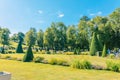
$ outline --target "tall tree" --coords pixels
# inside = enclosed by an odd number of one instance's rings
[[[9,43],[9,36],[10,32],[9,29],[5,28],[2,28],[0,32],[0,42],[3,46],[2,51],[2,53],[5,53],[4,49],[5,45],[8,45]]]
[[[78,25],[78,31],[79,39],[77,39],[81,42],[79,42],[80,46],[83,50],[85,48],[89,49],[89,39],[90,35],[89,34],[89,30],[88,21],[90,20],[87,16],[83,16],[80,20],[79,24]]]
[[[18,42],[18,34],[14,33],[16,34],[14,34],[10,37],[10,41],[11,40],[15,42]]]
[[[53,50],[53,43],[54,45],[53,41],[54,41],[52,30],[51,28],[47,28],[45,32],[44,33],[43,39],[44,41],[44,47],[47,49],[52,48]]]
[[[53,33],[54,35],[54,42],[55,42],[57,47],[59,50],[63,50],[65,48],[66,40],[66,32],[67,28],[63,22],[59,22],[55,23],[55,28],[56,28]]]
[[[26,44],[27,42],[28,48],[26,54],[24,56],[23,60],[24,62],[28,62],[32,61],[34,56],[33,55],[32,48],[31,47],[35,45],[37,34],[36,33],[36,29],[35,28],[31,28],[26,34],[25,38]]]
[[[39,30],[38,34],[37,32],[37,43],[39,47],[43,48],[43,40],[44,32],[42,30]]]
[[[66,33],[67,37],[68,48],[69,47],[72,51],[76,46],[76,36],[77,38],[76,27],[74,25],[70,25],[72,26],[69,26]]]
[[[112,45],[112,46],[120,48],[120,44],[119,46],[120,40],[120,8],[117,8],[116,10],[109,15],[110,21],[112,26],[113,32],[112,42],[113,40],[114,42]]]

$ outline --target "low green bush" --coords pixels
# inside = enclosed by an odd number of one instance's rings
[[[82,68],[85,69],[91,69],[92,68],[92,64],[88,61],[87,60],[83,60],[82,63],[83,66],[81,66],[81,70]]]
[[[66,52],[63,54],[68,55],[74,55],[74,52]]]
[[[89,55],[89,52],[82,52],[79,54],[84,55]]]
[[[56,65],[57,63],[57,59],[56,58],[52,58],[47,62],[52,65]]]
[[[67,61],[62,59],[57,59],[57,65],[69,66],[67,65],[69,65]]]
[[[92,65],[89,61],[85,60],[79,61],[80,60],[75,60],[71,63],[71,67],[79,69],[92,69]]]
[[[33,60],[35,63],[39,63],[42,62],[43,59],[44,61],[44,57],[40,57],[38,56],[33,59]]]
[[[7,52],[8,54],[12,54],[15,53],[15,50],[8,50]]]
[[[51,52],[50,51],[46,51],[46,54],[51,54]]]
[[[7,59],[11,58],[11,56],[7,56],[9,55],[5,56],[5,59]]]
[[[107,56],[111,59],[114,59],[115,57],[115,55],[113,54],[109,54],[109,56]]]
[[[111,61],[107,61],[106,63],[107,67],[107,70],[110,70],[115,72],[119,72],[119,64]]]
[[[75,60],[71,63],[71,67],[74,68],[80,69],[81,64],[79,60]]]

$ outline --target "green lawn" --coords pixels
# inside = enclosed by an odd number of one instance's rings
[[[52,58],[64,59],[65,60],[69,62],[73,61],[75,59],[84,60],[82,59],[90,61],[93,65],[95,64],[96,65],[100,65],[105,67],[106,65],[106,61],[110,60],[116,62],[120,62],[120,60],[112,59],[99,57],[95,56],[85,55],[66,55],[58,54],[60,55],[56,54],[54,55],[52,54],[34,54],[34,57],[39,56],[43,57],[47,60],[51,59]],[[9,56],[19,58],[23,58],[24,54],[1,54],[1,56],[6,57],[4,56]]]
[[[31,62],[29,63],[25,63],[17,61],[9,60],[4,60],[0,59],[0,65],[1,63],[0,70],[1,71],[7,71],[12,73],[12,80],[120,80],[120,73],[113,72],[109,71],[99,70],[86,70],[74,69],[70,67],[59,66],[46,64],[35,63]]]
[[[0,65],[1,63],[0,70],[1,71],[7,71],[12,73],[12,80],[120,80],[120,73],[110,71],[100,70],[86,70],[74,69],[70,67],[59,66],[55,65],[45,64],[31,62],[27,63],[28,62],[24,63],[24,62],[10,60],[6,60],[0,59]],[[75,58],[82,60],[80,59],[86,59],[91,62],[93,63],[91,64],[98,64],[104,66],[105,66],[105,64],[106,60],[110,60],[106,58],[102,58],[94,56],[94,57],[86,55],[78,55],[80,56],[74,55],[55,55],[39,54],[35,54],[35,56],[41,56],[46,58],[44,59],[57,58],[63,58],[69,61],[71,61]],[[7,54],[5,55],[1,55],[4,56],[9,55],[13,57],[23,58],[23,54]],[[118,60],[112,60],[115,61],[120,61]]]

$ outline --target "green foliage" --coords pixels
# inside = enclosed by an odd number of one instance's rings
[[[38,56],[36,57],[35,57],[33,61],[36,63],[39,63],[43,61],[44,59],[44,57],[40,57]]]
[[[16,51],[16,53],[23,53],[22,45],[21,40],[18,44]]]
[[[57,59],[56,58],[52,58],[47,62],[52,65],[56,65],[57,63]]]
[[[0,42],[3,46],[1,54],[2,52],[4,54],[5,52],[4,49],[5,51],[4,46],[9,44],[9,36],[10,32],[9,29],[5,28],[1,28],[0,31]]]
[[[109,56],[108,57],[112,59],[116,58],[115,57],[115,55],[113,54],[109,54]]]
[[[102,57],[106,57],[107,55],[107,51],[106,44],[104,44],[104,47],[102,53]]]
[[[99,34],[98,36],[97,34],[98,44],[98,51],[102,51],[103,47],[102,41]]]
[[[91,53],[87,52],[82,52],[79,54],[84,55],[89,55]]]
[[[98,49],[96,48],[98,48],[97,45],[98,44],[97,39],[96,33],[94,31],[93,35],[90,48],[90,55],[92,56],[96,55],[96,53]]]
[[[28,62],[32,61],[34,57],[33,54],[31,47],[32,46],[29,46],[26,53],[25,54],[23,58],[23,62]]]
[[[83,69],[91,69],[92,68],[92,64],[88,61],[87,60],[83,60],[82,65],[83,65]],[[82,67],[81,66],[81,68],[82,68]]]
[[[31,45],[31,46],[35,45],[37,34],[35,28],[32,28],[26,33],[25,40],[27,44],[27,45]]]
[[[43,47],[43,40],[44,32],[42,30],[39,30],[38,34],[37,32],[37,43],[39,47]]]
[[[69,26],[66,33],[68,34],[66,34],[67,38],[67,41],[69,45],[67,46],[70,46],[71,50],[72,49],[75,47],[77,35],[76,33],[77,33],[76,29],[77,30],[75,26],[73,25],[71,26]]]
[[[83,61],[75,60],[71,63],[71,67],[79,69],[91,69],[92,68],[92,64],[88,61],[84,60]]]
[[[107,70],[110,70],[115,72],[119,72],[119,64],[111,61],[108,61],[106,62],[107,66]]]
[[[9,55],[5,56],[5,59],[7,59],[11,58],[11,56],[7,56]]]
[[[63,59],[57,59],[57,65],[69,66],[67,65],[69,65],[67,61]]]
[[[74,52],[64,52],[65,55],[74,55]]]
[[[46,54],[51,54],[51,52],[50,51],[46,51]]]
[[[71,67],[75,68],[80,69],[80,67],[81,65],[79,60],[75,60],[71,63]]]

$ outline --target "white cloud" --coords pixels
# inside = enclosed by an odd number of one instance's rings
[[[103,13],[100,11],[96,13],[91,13],[88,15],[93,16],[101,15]]]
[[[38,10],[38,13],[41,14],[44,12],[42,10]]]
[[[58,14],[59,19],[60,18],[64,17],[64,14],[62,13],[60,14]]]
[[[63,12],[59,11],[58,10],[57,14],[59,18],[61,18],[65,16]]]

